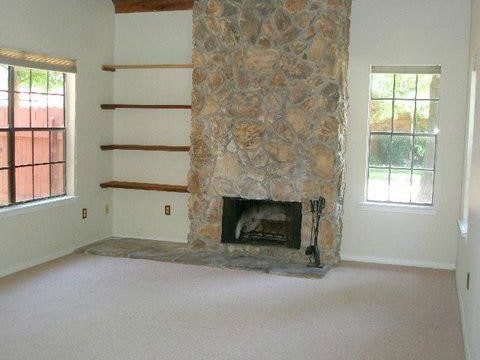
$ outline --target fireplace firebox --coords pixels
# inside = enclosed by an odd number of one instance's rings
[[[239,243],[255,245],[279,245],[299,249],[301,244],[301,236],[302,206],[300,202],[281,202],[269,200],[256,200],[233,197],[223,197],[222,233],[221,239],[223,243]]]

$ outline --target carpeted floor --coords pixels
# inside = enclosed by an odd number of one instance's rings
[[[355,263],[345,263],[333,269],[322,279],[303,279],[254,272],[142,260],[81,255],[70,256],[0,279],[0,360],[29,359],[67,360],[76,359],[243,359],[384,360],[388,359],[459,360],[464,358],[453,272]]]

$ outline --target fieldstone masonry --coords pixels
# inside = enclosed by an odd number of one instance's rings
[[[303,202],[302,246],[308,245],[311,221],[308,199],[326,197],[326,207],[321,225],[321,249],[324,260],[331,264],[338,262],[341,238],[344,188],[344,160],[347,95],[346,82],[348,60],[350,0],[196,0],[193,11],[193,77],[191,155],[189,215],[191,222],[189,240],[194,248],[218,244],[221,236],[222,196],[239,196],[245,198]]]

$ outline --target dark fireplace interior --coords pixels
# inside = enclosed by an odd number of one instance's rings
[[[300,202],[280,202],[268,200],[253,200],[240,198],[224,197],[223,202],[222,233],[222,243],[239,243],[257,245],[280,245],[292,248],[300,249],[301,239],[301,231],[302,207]]]

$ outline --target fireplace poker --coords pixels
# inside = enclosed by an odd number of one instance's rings
[[[310,238],[310,244],[307,248],[305,252],[306,255],[309,256],[309,262],[308,266],[321,268],[324,266],[320,260],[320,253],[318,245],[318,239],[319,225],[322,211],[325,207],[325,199],[320,196],[319,199],[310,200],[312,219]]]

